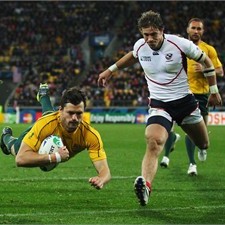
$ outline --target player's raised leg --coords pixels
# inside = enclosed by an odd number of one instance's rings
[[[42,107],[42,116],[46,115],[55,111],[53,106],[52,105],[49,94],[49,88],[47,83],[42,84],[42,82],[39,87],[39,90],[37,94],[37,101],[40,102],[40,103]]]

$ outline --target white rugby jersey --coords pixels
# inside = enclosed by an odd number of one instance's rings
[[[157,51],[152,50],[143,38],[138,40],[134,45],[133,52],[133,56],[138,59],[144,71],[147,82],[150,95],[150,98],[160,100],[166,102],[182,98],[191,93],[188,85],[187,76],[187,62],[186,57],[195,60],[199,59],[203,53],[201,49],[192,42],[187,39],[180,37],[176,35],[171,35],[165,34],[164,42],[159,50]]]

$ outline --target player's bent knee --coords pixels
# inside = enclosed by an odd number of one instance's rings
[[[147,150],[152,152],[153,153],[158,156],[161,152],[163,149],[163,148],[165,141],[162,137],[152,137],[148,136],[147,138],[146,136]]]
[[[147,143],[152,144],[154,143],[156,145],[163,145],[165,143],[165,139],[163,138],[161,137],[163,136],[146,136],[146,139]]]

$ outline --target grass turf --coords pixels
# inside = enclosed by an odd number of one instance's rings
[[[211,143],[206,163],[198,162],[198,176],[192,177],[187,176],[188,160],[184,143],[184,133],[178,126],[175,130],[181,134],[181,140],[177,142],[176,147],[170,157],[171,161],[169,168],[163,169],[159,167],[153,185],[153,191],[148,205],[144,207],[139,206],[133,191],[133,183],[136,176],[140,175],[142,158],[145,150],[144,125],[110,124],[93,124],[101,133],[112,174],[112,180],[101,190],[96,190],[89,185],[88,178],[95,175],[95,171],[88,157],[87,151],[81,153],[69,161],[61,164],[51,172],[43,172],[38,168],[16,168],[13,157],[0,154],[0,224],[225,224],[225,202],[225,187],[224,164],[225,153],[224,148],[224,140],[225,126],[209,126]],[[27,125],[12,125],[15,137],[19,135]],[[0,124],[0,130],[6,125]]]

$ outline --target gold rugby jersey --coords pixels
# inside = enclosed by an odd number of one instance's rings
[[[195,61],[188,59],[187,58],[188,72],[187,70],[188,78],[188,82],[190,86],[190,90],[195,94],[205,94],[209,93],[209,86],[206,78],[205,78],[203,73],[199,72],[200,73],[194,72],[194,66],[196,63]],[[214,47],[202,41],[198,44],[198,47],[202,50],[208,55],[212,62],[215,68],[221,67],[222,65],[219,59],[216,51]]]
[[[81,122],[76,130],[72,133],[68,133],[61,125],[59,112],[58,111],[47,115],[40,118],[36,121],[31,129],[25,136],[23,140],[26,144],[30,146],[34,151],[38,151],[39,148],[43,140],[47,137],[53,134],[61,137],[64,144],[70,152],[70,157],[72,157],[78,153],[86,149],[88,150],[89,156],[92,161],[96,161],[101,160],[106,158],[106,154],[103,147],[103,143],[100,135],[98,131],[94,129],[94,128],[84,121]]]

